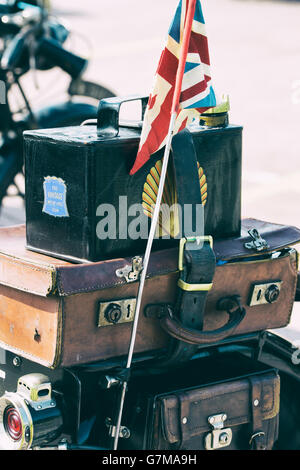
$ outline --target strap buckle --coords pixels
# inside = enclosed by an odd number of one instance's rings
[[[249,441],[249,445],[251,446],[255,440],[255,439],[259,437],[263,437],[265,436],[265,432],[261,431],[257,431],[259,432],[254,433],[251,437]]]
[[[208,291],[212,289],[213,283],[204,284],[191,284],[187,283],[181,279],[179,279],[177,284],[180,289],[191,292],[200,291]]]
[[[179,249],[178,269],[181,273],[184,269],[184,249],[187,242],[192,242],[196,243],[199,247],[200,243],[209,242],[211,249],[213,248],[213,240],[212,236],[197,236],[195,237],[185,237],[180,240]],[[185,282],[181,277],[178,281],[178,287],[186,291],[190,292],[203,291],[208,291],[212,289],[213,283],[202,283],[192,284]]]
[[[198,247],[201,243],[208,241],[212,250],[213,246],[213,240],[212,236],[196,236],[194,237],[187,237],[181,238],[179,245],[179,254],[178,265],[179,271],[183,271],[184,269],[183,257],[184,251],[185,246],[187,242],[193,242],[197,243]]]

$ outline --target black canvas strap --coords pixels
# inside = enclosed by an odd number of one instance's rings
[[[203,330],[204,312],[207,294],[211,287],[215,270],[216,261],[212,246],[211,239],[203,237],[204,233],[204,209],[202,201],[199,178],[197,157],[191,132],[185,129],[173,137],[172,144],[172,152],[178,203],[181,207],[182,221],[181,219],[182,235],[180,254],[180,276],[175,313],[184,326],[199,330]],[[197,347],[178,340],[172,347],[172,357],[176,362],[186,360],[196,351]],[[201,224],[200,230],[196,230],[199,220]]]

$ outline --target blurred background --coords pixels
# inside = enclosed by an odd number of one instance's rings
[[[299,26],[300,2],[288,0],[202,0],[203,13],[206,21],[214,85],[217,92],[229,94],[231,104],[230,121],[244,126],[243,151],[243,176],[242,215],[300,227],[300,30]],[[118,95],[143,94],[147,96],[150,92],[159,57],[165,41],[166,34],[178,0],[71,0],[51,0],[52,12],[60,18],[73,33],[69,41],[69,49],[89,57],[90,61],[85,77],[110,88]],[[53,70],[37,73],[38,90],[31,79],[25,83],[34,108],[65,99],[62,93],[65,88],[63,73]],[[13,224],[24,221],[24,212],[20,198],[6,198],[0,220],[1,225]]]

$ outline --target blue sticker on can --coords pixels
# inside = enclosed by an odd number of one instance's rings
[[[66,201],[66,196],[67,190],[65,182],[61,178],[46,176],[43,184],[44,192],[44,199],[43,212],[56,217],[69,217]]]

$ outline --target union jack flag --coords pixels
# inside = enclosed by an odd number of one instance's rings
[[[187,11],[190,0],[180,0],[168,34],[166,46],[161,55],[157,71],[155,76],[153,90],[150,96],[145,115],[138,152],[135,162],[130,174],[133,174],[141,168],[145,162],[149,160],[150,156],[165,145],[169,127],[170,117],[175,84]],[[197,0],[195,10],[184,73],[180,98],[180,106],[175,125],[174,134],[180,131],[190,124],[192,120],[209,108],[216,106],[216,99],[211,80],[209,52],[204,20],[200,0]]]

